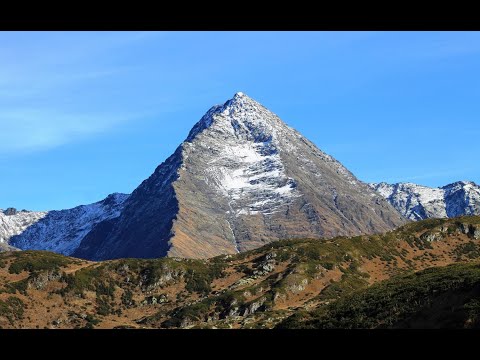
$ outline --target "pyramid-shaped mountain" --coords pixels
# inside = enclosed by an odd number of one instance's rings
[[[193,128],[187,138],[165,162],[131,194],[124,204],[120,216],[100,222],[82,241],[72,255],[96,260],[126,257],[143,257],[147,258],[167,256],[195,258],[204,258],[224,254],[231,254],[255,248],[275,240],[291,238],[326,238],[338,235],[354,235],[387,231],[403,223],[405,219],[381,196],[358,179],[336,160],[323,152],[299,133],[285,124],[280,118],[260,104],[242,93],[238,93],[224,104],[212,107]]]

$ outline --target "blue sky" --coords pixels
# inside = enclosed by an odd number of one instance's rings
[[[112,192],[131,192],[184,140],[190,129],[212,105],[225,101],[241,90],[266,106],[365,181],[409,181],[431,186],[439,186],[462,179],[480,182],[479,147],[480,129],[480,32],[118,32],[0,32],[0,206],[41,210],[66,208],[99,200]]]

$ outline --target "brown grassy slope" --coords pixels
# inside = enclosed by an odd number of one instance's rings
[[[449,329],[480,328],[480,262],[471,263],[459,263],[446,266],[429,268],[419,272],[400,275],[367,288],[358,290],[327,305],[321,305],[312,311],[299,311],[276,326],[280,328],[315,329],[373,329],[377,328],[418,329]]]
[[[289,240],[275,242],[261,248],[237,255],[227,255],[205,260],[187,260],[168,258],[153,260],[126,259],[94,263],[45,252],[29,251],[0,254],[0,328],[104,328],[127,327],[138,328],[209,327],[246,328],[253,327],[270,328],[299,310],[313,309],[397,274],[460,262],[470,262],[480,257],[480,217],[463,217],[458,219],[430,220],[408,224],[394,231],[381,235],[336,238],[329,240]]]

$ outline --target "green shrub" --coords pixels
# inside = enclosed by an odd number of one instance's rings
[[[122,304],[126,306],[127,308],[135,305],[135,301],[133,299],[133,294],[129,289],[125,290],[121,297]]]
[[[23,252],[14,253],[15,260],[9,265],[9,272],[12,274],[19,274],[23,271],[33,272],[46,271],[50,270],[53,271],[58,271],[60,267],[64,267],[71,263],[72,261],[66,257],[61,255],[44,251],[27,251]]]
[[[113,309],[109,302],[109,300],[107,296],[99,296],[101,297],[97,297],[97,307],[96,309],[98,314],[104,316],[108,315],[112,313],[113,313]]]
[[[115,284],[112,280],[107,283],[106,283],[102,281],[98,281],[100,282],[96,282],[95,288],[97,297],[100,296],[104,295],[109,297],[113,299],[114,297],[115,288]]]
[[[14,326],[15,320],[19,320],[23,319],[25,305],[22,300],[16,297],[12,296],[5,301],[0,300],[0,317],[6,317],[12,326],[13,324]]]
[[[5,287],[9,293],[15,294],[17,290],[20,294],[27,295],[26,292],[26,291],[28,287],[28,278],[19,281],[6,284]]]
[[[95,267],[90,265],[89,267],[81,269],[73,274],[64,274],[62,277],[62,281],[68,285],[64,288],[58,292],[62,295],[64,295],[71,292],[76,295],[81,295],[87,290],[96,291],[96,284],[101,283],[100,287],[105,284],[101,281],[103,273],[103,267],[101,266]]]
[[[478,316],[480,309],[478,298],[478,289],[480,289],[480,266],[468,264],[456,264],[441,268],[432,268],[416,273],[399,276],[372,286],[364,290],[358,290],[326,306],[321,306],[312,312],[295,315],[282,323],[279,327],[300,328],[369,328],[414,327],[451,327],[476,326],[480,325]]]
[[[211,292],[211,285],[212,281],[223,276],[223,271],[224,265],[217,263],[207,265],[203,263],[191,261],[187,266],[188,266],[185,276],[185,280],[186,284],[185,289],[190,292],[196,292],[205,295]]]
[[[480,256],[480,246],[475,243],[471,241],[467,243],[458,245],[454,250],[454,254],[456,255],[457,259],[459,259],[463,256],[465,256],[468,258],[472,259],[479,258]]]

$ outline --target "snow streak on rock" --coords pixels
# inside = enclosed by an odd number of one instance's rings
[[[278,136],[286,125],[275,120],[271,113],[241,93],[237,93],[233,99],[221,107],[215,107],[204,122],[211,125],[210,131],[216,133],[214,137],[198,139],[198,146],[204,146],[210,149],[215,149],[215,155],[205,170],[205,182],[213,181],[219,192],[230,199],[229,203],[234,215],[272,214],[280,210],[284,206],[289,204],[293,198],[301,196],[296,190],[295,180],[286,176],[284,167],[278,150],[279,144]],[[213,140],[218,139],[215,144],[209,143]]]

